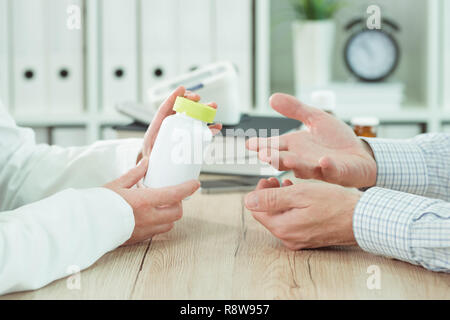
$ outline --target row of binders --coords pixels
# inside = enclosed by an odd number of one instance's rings
[[[146,101],[146,91],[158,82],[215,61],[228,60],[233,62],[238,69],[242,102],[250,108],[252,102],[252,0],[8,0],[0,0],[0,99],[10,106],[15,114],[40,114],[58,113],[79,114],[84,112],[88,93],[96,92],[96,109],[106,113],[112,113],[117,103],[128,101]],[[76,25],[77,13],[81,19],[80,28]],[[87,63],[93,60],[97,63]]]

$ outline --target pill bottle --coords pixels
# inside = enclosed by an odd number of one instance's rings
[[[316,90],[318,91],[313,91],[311,94],[311,102],[313,107],[320,109],[332,115],[335,115],[336,109],[336,96],[334,92],[330,90]]]
[[[351,121],[355,134],[360,137],[375,138],[377,137],[378,128],[379,124],[379,119],[374,117],[369,117],[361,118],[363,117],[359,118],[353,118]]]
[[[199,178],[202,165],[204,152],[212,140],[213,136],[207,124],[213,122],[216,114],[216,109],[206,105],[192,101],[182,97],[178,97],[175,102],[173,110],[177,113],[164,119],[153,147],[149,160],[148,170],[144,180],[144,185],[150,188],[162,188],[177,185],[187,181]]]

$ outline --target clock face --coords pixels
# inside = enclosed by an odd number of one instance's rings
[[[359,78],[365,81],[381,81],[392,73],[396,68],[399,58],[399,51],[398,46],[394,39],[388,34],[379,30],[365,30],[352,36],[347,44],[345,52],[345,57],[347,65],[352,73],[353,73]]]

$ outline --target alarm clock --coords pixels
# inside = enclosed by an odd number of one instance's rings
[[[349,71],[360,80],[366,82],[379,82],[384,80],[393,74],[399,64],[400,56],[400,48],[393,34],[401,30],[396,23],[387,19],[382,20],[383,29],[367,29],[364,19],[355,19],[348,24],[345,28],[348,32],[355,29],[345,45],[344,54],[345,63]]]

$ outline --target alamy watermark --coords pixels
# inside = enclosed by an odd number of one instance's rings
[[[259,157],[270,160],[269,164],[277,170],[279,167],[279,159],[278,155],[279,141],[279,129],[274,129],[270,130],[264,129],[248,129],[244,131],[243,129],[227,129],[224,136],[221,132],[212,139],[216,139],[211,143],[211,135],[199,124],[190,130],[179,128],[173,130],[169,143],[171,152],[169,161],[175,165],[187,165],[194,164],[199,165],[203,164],[210,165],[260,165],[258,158],[258,152],[249,150],[259,150]],[[262,166],[260,168],[262,176],[270,173],[269,168]],[[248,149],[246,143],[246,139],[259,137],[259,139],[250,139]]]
[[[66,288],[69,290],[81,290],[81,269],[79,266],[75,265],[71,265],[66,269],[66,273],[70,276],[66,279]]]
[[[379,266],[375,265],[372,265],[367,268],[367,274],[369,274],[369,276],[366,281],[367,288],[370,290],[380,290],[381,288],[381,271]]]
[[[378,30],[381,29],[382,21],[381,14],[381,10],[379,6],[377,5],[371,5],[367,8],[366,13],[369,15],[366,22],[366,25],[369,30],[374,30],[374,29]]]
[[[67,15],[66,26],[69,30],[80,30],[82,25],[82,14],[80,6],[73,4],[72,5],[68,5],[66,11]]]

